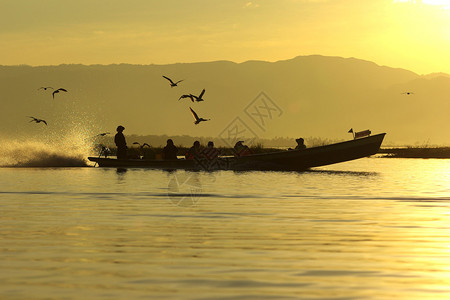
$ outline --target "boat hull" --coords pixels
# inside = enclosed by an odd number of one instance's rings
[[[209,170],[293,170],[300,171],[315,167],[333,164],[357,159],[377,154],[386,133],[382,133],[376,135],[323,146],[308,148],[300,150],[291,150],[268,153],[257,154],[240,157],[222,157],[211,162],[180,159],[178,160],[155,160],[123,159],[123,160],[107,158],[89,157],[89,160],[95,162],[101,167],[145,168],[166,169]]]

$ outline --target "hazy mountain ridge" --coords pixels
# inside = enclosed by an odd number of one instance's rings
[[[348,138],[347,130],[352,127],[356,130],[370,129],[374,132],[387,132],[387,142],[396,143],[449,144],[450,140],[448,116],[450,93],[450,77],[445,74],[422,76],[408,70],[379,66],[372,62],[351,58],[315,56],[301,56],[288,60],[273,62],[250,61],[242,63],[223,61],[196,63],[181,63],[166,65],[68,65],[35,67],[25,66],[0,66],[0,96],[2,104],[3,135],[41,134],[43,129],[28,123],[26,116],[36,116],[49,120],[49,126],[46,130],[56,135],[73,127],[91,132],[113,131],[120,123],[127,128],[125,133],[143,135],[153,134],[160,135],[219,136],[237,116],[259,137],[270,138],[277,136],[316,136],[335,140]],[[260,127],[243,111],[263,91],[282,111],[281,115],[266,119],[264,128]],[[185,99],[177,101],[183,93],[199,94],[204,87],[206,91],[203,103],[192,103]],[[65,87],[70,91],[64,94],[57,94],[53,100],[51,94],[37,89],[42,86]],[[199,115],[213,120],[195,126],[189,110],[190,105]],[[178,80],[185,79],[178,87],[171,88],[162,75]],[[407,91],[412,91],[414,95],[402,95]]]

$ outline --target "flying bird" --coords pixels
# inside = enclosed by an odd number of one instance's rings
[[[196,112],[190,107],[189,108],[193,115],[195,119],[194,125],[195,123],[196,125],[203,121],[207,121],[211,119],[209,119],[199,118]]]
[[[172,87],[176,87],[178,84],[179,83],[183,81],[184,80],[180,80],[176,82],[173,82],[170,78],[163,75],[162,77],[166,79],[170,82],[170,86]]]
[[[200,102],[200,101],[204,101],[204,99],[202,98],[205,92],[205,89],[203,89],[199,96],[192,95],[195,99],[195,101]]]
[[[42,90],[53,89],[55,88],[51,87],[41,87],[37,90],[39,90],[44,89]]]
[[[150,149],[151,147],[149,144],[145,143],[141,145],[139,142],[133,142],[133,144],[138,145],[139,145],[140,149],[142,149],[146,146],[148,146]]]
[[[180,100],[186,98],[190,98],[192,102],[194,102],[194,98],[195,96],[191,94],[187,94],[180,96],[181,97],[177,100]]]
[[[38,123],[43,122],[46,126],[47,124],[47,122],[45,120],[36,118],[34,117],[29,116],[29,118],[31,118],[33,119],[29,121],[31,122],[35,122]]]
[[[105,133],[101,133],[95,136],[105,136],[111,133],[107,132],[103,132]]]
[[[54,100],[55,94],[56,94],[60,92],[60,91],[67,92],[67,90],[63,88],[58,88],[60,89],[55,90],[52,94]]]
[[[412,95],[415,93],[411,92],[407,91],[408,92],[403,92],[402,94],[408,95]]]

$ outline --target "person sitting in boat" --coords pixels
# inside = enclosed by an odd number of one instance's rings
[[[201,153],[200,147],[200,143],[199,141],[195,141],[193,144],[193,146],[189,149],[185,155],[185,158],[188,160],[197,159],[200,157]]]
[[[220,165],[221,161],[219,159],[220,151],[216,148],[214,146],[214,142],[210,141],[209,141],[206,148],[203,149],[201,155],[202,161],[200,162],[202,167],[206,170],[210,171],[208,170],[220,169]]]
[[[253,153],[250,148],[246,145],[243,144],[244,141],[239,141],[235,144],[234,149],[234,156],[238,157],[243,156],[245,156],[253,154]]]
[[[127,157],[127,146],[124,134],[123,135],[123,130],[125,129],[123,126],[119,125],[116,130],[117,130],[117,132],[115,136],[115,143],[117,147],[117,158],[120,159],[126,159]]]
[[[202,151],[206,159],[210,161],[215,160],[219,157],[220,153],[220,151],[216,148],[214,146],[214,142],[210,141],[209,141],[206,148]]]
[[[166,146],[163,149],[163,158],[166,160],[170,160],[177,159],[177,155],[178,149],[174,144],[172,139],[168,139],[167,142]]]
[[[151,148],[149,147],[145,149],[143,149],[143,157],[141,158],[146,159],[155,159],[156,155],[155,151]]]
[[[297,140],[296,138],[297,146],[296,145],[295,150],[301,150],[306,148],[306,145],[304,143],[304,139],[302,138],[298,138]]]

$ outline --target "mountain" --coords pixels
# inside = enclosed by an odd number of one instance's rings
[[[86,136],[106,131],[113,133],[118,125],[126,126],[125,134],[211,136],[221,139],[233,138],[314,137],[338,140],[352,137],[346,132],[351,128],[357,131],[367,129],[377,132],[387,132],[385,144],[450,144],[450,123],[447,116],[450,109],[450,78],[447,74],[437,73],[422,76],[407,70],[380,66],[375,63],[354,58],[315,56],[300,56],[293,59],[275,62],[253,61],[238,63],[223,61],[196,63],[181,63],[165,65],[67,65],[34,67],[26,66],[0,66],[0,90],[2,127],[0,135],[5,137],[50,136],[54,138],[76,132]],[[178,100],[182,94],[199,94],[205,88],[204,102],[194,103],[187,99]],[[51,91],[39,89],[42,85],[68,89],[67,93],[57,93],[53,100]],[[195,125],[189,107],[193,108],[200,116],[212,120]],[[48,126],[28,122],[28,115],[47,120]],[[185,80],[177,87],[170,87],[169,83],[162,75],[178,80]],[[403,92],[413,92],[409,96]]]

